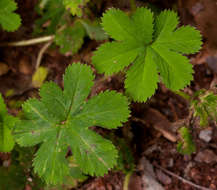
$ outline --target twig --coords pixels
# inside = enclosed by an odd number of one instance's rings
[[[54,39],[54,35],[49,35],[51,36],[46,36],[32,39],[28,40],[19,41],[15,42],[8,42],[2,43],[1,42],[0,47],[7,46],[28,46],[38,44],[40,43],[52,41]]]
[[[35,70],[37,70],[40,65],[43,55],[45,52],[53,42],[54,41],[50,41],[44,45],[40,50],[38,55],[36,63]]]
[[[161,170],[167,174],[176,178],[184,183],[188,184],[198,189],[203,190],[211,190],[211,189],[204,187],[201,186],[194,183],[179,176],[169,171],[155,163],[153,163],[153,165]]]
[[[167,130],[160,125],[154,125],[153,123],[153,127],[158,131],[161,132],[162,135],[167,139],[172,142],[176,142],[177,140],[177,136],[171,131]],[[142,119],[134,117],[132,117],[132,121],[133,120],[137,122],[139,122],[145,125],[146,125],[146,122]]]

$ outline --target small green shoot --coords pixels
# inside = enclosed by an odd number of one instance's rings
[[[196,151],[196,147],[193,141],[190,131],[187,127],[181,127],[179,130],[179,132],[181,139],[178,144],[177,147],[178,152],[183,153],[181,154],[189,155],[195,152]]]
[[[63,4],[65,5],[66,9],[70,9],[70,11],[72,15],[76,15],[80,17],[82,16],[82,8],[91,0],[63,0]]]
[[[214,92],[212,92],[204,90],[201,90],[196,93],[195,94],[193,99],[191,103],[191,109],[193,109],[194,115],[195,117],[199,117],[200,119],[200,125],[204,127],[208,125],[209,124],[209,120],[211,120],[215,122],[217,122],[217,94],[214,94]]]

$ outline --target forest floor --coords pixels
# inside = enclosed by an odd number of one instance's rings
[[[121,137],[126,139],[133,153],[135,160],[135,170],[130,179],[129,190],[151,190],[151,187],[147,187],[147,170],[146,166],[152,169],[154,176],[154,182],[160,185],[152,189],[156,190],[162,188],[166,190],[190,190],[208,188],[213,190],[217,190],[217,127],[211,124],[205,128],[199,127],[197,119],[190,123],[194,140],[196,144],[196,152],[189,156],[185,156],[178,153],[176,149],[177,143],[177,130],[189,117],[189,106],[187,101],[181,97],[173,93],[160,84],[160,87],[155,95],[145,103],[131,103],[131,116],[129,120],[122,129],[118,129],[115,133]],[[191,63],[194,65],[194,81],[184,90],[190,94],[200,89],[208,89],[212,86],[217,84],[217,0],[188,0],[184,1],[180,0],[176,1],[168,0],[161,1],[155,0],[148,1],[162,9],[175,7],[179,13],[182,24],[191,24],[200,30],[203,36],[204,45],[200,53],[190,56]],[[24,101],[30,97],[37,97],[38,89],[32,87],[31,83],[37,57],[39,51],[43,44],[24,47],[0,47],[0,71],[3,62],[9,67],[0,74],[0,92],[4,94],[13,88],[14,92],[12,96],[7,97],[5,102],[9,103],[14,100]],[[99,44],[95,41],[87,39],[79,52],[73,56],[60,54],[58,48],[54,47],[47,50],[43,56],[41,65],[49,69],[47,80],[55,81],[57,84],[62,85],[62,75],[69,64],[73,62],[81,62],[91,65],[91,59],[92,53]],[[0,32],[0,42],[9,42],[32,38],[32,31],[34,20],[38,17],[34,10],[34,6],[37,0],[19,0],[19,7],[18,12],[22,18],[22,27],[16,32],[12,33]],[[122,172],[112,171],[103,177],[90,178],[74,189],[85,190],[122,190],[125,176]],[[97,93],[106,89],[113,89],[121,92],[124,91],[123,84],[123,76],[120,74],[101,80],[103,76],[97,74],[94,88],[92,90],[92,96]],[[125,1],[104,0],[102,11],[113,6],[125,10],[129,10],[129,2]],[[0,154],[0,160],[8,159],[11,155],[7,155]],[[19,111],[15,108],[10,108],[10,113],[15,114]],[[138,5],[145,5],[144,1],[137,1]],[[183,179],[193,183],[188,185]],[[170,175],[167,171],[174,173]]]

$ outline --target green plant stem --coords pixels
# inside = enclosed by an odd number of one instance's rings
[[[32,39],[28,40],[19,41],[15,42],[10,42],[2,43],[1,42],[0,47],[5,46],[28,46],[37,44],[51,41],[54,39],[54,35],[49,35],[51,36],[46,36]]]
[[[182,91],[174,91],[174,93],[180,96],[189,102],[191,101],[191,96],[186,93]]]
[[[127,173],[124,180],[123,190],[128,190],[129,182],[131,177],[133,173],[133,171],[131,171]]]
[[[132,12],[134,12],[136,9],[136,5],[135,0],[130,0],[130,4]]]

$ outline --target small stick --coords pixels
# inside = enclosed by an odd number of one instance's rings
[[[158,131],[168,140],[172,142],[176,142],[178,138],[175,134],[175,133],[172,132],[163,128],[163,127],[160,126],[162,125],[153,125],[154,128]],[[142,119],[134,117],[132,117],[133,120],[137,122],[139,122],[145,125],[147,123]]]
[[[153,165],[161,170],[167,174],[176,178],[184,183],[185,183],[194,187],[201,190],[212,190],[209,188],[203,187],[194,183],[183,178],[169,171],[155,163],[153,163]]]
[[[37,70],[40,65],[43,55],[45,52],[53,42],[54,41],[50,41],[44,45],[39,52],[36,63],[35,70]]]
[[[46,36],[32,39],[28,40],[19,41],[15,42],[8,42],[2,43],[1,42],[0,47],[7,46],[28,46],[37,44],[45,42],[52,41],[54,39],[54,35],[49,35],[51,36]]]

